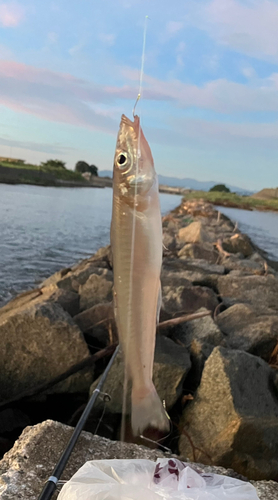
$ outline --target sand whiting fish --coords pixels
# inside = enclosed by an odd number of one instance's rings
[[[131,420],[134,435],[140,434],[149,426],[162,430],[169,430],[169,420],[152,380],[157,316],[160,308],[160,276],[162,260],[162,229],[157,176],[156,175],[151,151],[142,131],[139,117],[135,116],[133,122],[122,114],[116,147],[113,174],[113,208],[111,228],[111,242],[113,257],[115,314],[118,332],[124,355],[127,376],[132,382],[132,392],[131,396],[132,410]]]

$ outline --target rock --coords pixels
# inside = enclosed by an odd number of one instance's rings
[[[88,356],[89,352],[81,332],[70,316],[62,308],[59,304],[51,302],[32,304],[28,308],[12,310],[0,316],[0,332],[1,340],[0,365],[0,399],[5,400],[15,397],[25,390],[34,388],[43,383],[51,380]],[[87,369],[69,378],[62,383],[53,387],[52,392],[81,392],[87,390],[92,379],[92,375]]]
[[[251,256],[254,251],[250,238],[247,235],[239,233],[241,234],[235,234],[229,238],[224,239],[223,243],[222,245],[224,250],[230,253],[239,253],[243,254],[244,257],[248,257]]]
[[[268,361],[273,350],[278,341],[278,315],[269,316],[263,315],[257,315],[255,311],[249,306],[245,304],[236,304],[217,316],[217,322],[222,332],[225,334],[227,346],[233,349],[239,349],[261,357]]]
[[[186,227],[181,228],[178,233],[178,237],[181,242],[190,243],[198,243],[213,242],[214,238],[205,230],[204,226],[201,221],[195,221],[190,224]]]
[[[74,320],[79,327],[83,333],[89,333],[91,337],[97,339],[98,342],[103,345],[107,345],[110,339],[109,338],[108,323],[110,322],[112,330],[112,334],[116,339],[117,333],[114,316],[114,310],[112,301],[111,302],[98,304],[82,312],[74,317]]]
[[[190,369],[191,365],[188,351],[162,335],[157,334],[153,372],[153,381],[161,400],[165,400],[167,409],[170,409],[181,395],[183,382]],[[109,373],[102,390],[111,396],[111,401],[105,404],[108,412],[121,414],[122,410],[124,373],[123,354],[119,352]],[[127,414],[130,414],[130,387],[127,404]],[[92,384],[90,392],[94,390],[98,382],[97,380]],[[97,406],[103,406],[102,402],[99,398]]]
[[[89,260],[89,262],[91,262],[95,263],[96,267],[108,267],[106,268],[111,269],[113,268],[112,261],[112,252],[111,245],[107,245],[106,247],[103,247],[98,250]]]
[[[26,428],[14,446],[0,462],[0,487],[2,500],[37,500],[46,480],[51,476],[58,458],[65,448],[72,434],[72,428],[57,422],[48,420],[40,424]],[[124,459],[146,459],[155,461],[159,458],[167,456],[159,450],[154,450],[133,444],[116,442],[87,432],[82,432],[79,439],[62,476],[62,480],[69,480],[76,471],[86,462],[92,460]],[[260,494],[260,500],[278,500],[278,489],[273,481],[261,481],[253,483]],[[215,466],[206,466],[201,464],[189,463],[190,467],[205,473],[212,473],[239,477],[234,471]],[[55,492],[53,499],[58,497]]]
[[[162,310],[167,314],[173,315],[174,314],[183,312],[185,314],[194,312],[203,307],[211,311],[214,311],[218,304],[217,296],[215,294],[210,288],[183,284],[183,285],[174,287],[168,285],[162,287],[162,293],[163,301]]]
[[[71,273],[71,269],[69,266],[68,268],[64,268],[55,273],[45,280],[40,284],[40,288],[49,286],[54,285],[59,281],[65,277],[70,271]]]
[[[170,234],[169,232],[164,231],[163,234],[163,243],[164,251],[169,252],[173,252],[176,250],[177,244],[175,236]]]
[[[206,362],[204,368],[201,382],[195,400],[186,407],[180,424],[193,442],[195,447],[196,460],[206,463],[211,463],[231,467],[238,472],[252,479],[272,479],[277,477],[278,457],[278,406],[277,391],[273,382],[273,370],[261,359],[241,351],[233,351],[220,347],[216,347]],[[180,451],[183,456],[192,457],[192,448],[185,434],[180,437]]]
[[[212,346],[216,346],[220,345],[224,338],[224,336],[217,325],[214,321],[211,316],[207,316],[200,318],[177,325],[174,330],[174,336],[187,347],[190,347],[192,341],[196,340],[200,342],[205,342],[211,344]],[[197,312],[199,313],[204,312],[210,312],[204,308],[200,308]]]
[[[239,275],[248,274],[250,275],[255,274],[264,274],[264,266],[259,262],[249,259],[238,259],[233,253],[230,257],[222,259],[222,264],[224,265],[226,272],[239,271]]]
[[[50,296],[48,300],[52,302],[55,302],[59,304],[66,312],[70,314],[70,316],[74,316],[78,314],[79,310],[79,303],[80,299],[78,294],[69,290],[66,290],[57,288]]]
[[[113,273],[105,269],[101,275],[95,274],[91,274],[85,284],[79,287],[80,301],[80,309],[82,310],[87,309],[99,303],[108,302],[112,300]]]
[[[171,335],[189,349],[192,364],[192,368],[190,374],[190,383],[186,383],[188,387],[190,385],[191,390],[196,390],[200,382],[201,376],[205,362],[211,353],[214,347],[220,345],[224,340],[224,336],[210,315],[204,317],[182,323],[173,328]],[[196,312],[209,312],[204,308],[202,308]]]
[[[225,276],[220,276],[218,280],[218,290],[225,304],[232,305],[239,302],[249,304],[260,314],[266,314],[272,311],[278,312],[278,281],[273,275],[263,276],[246,276],[238,277],[227,275]]]
[[[218,260],[219,256],[218,252],[214,248],[212,244],[208,243],[188,243],[181,248],[178,253],[178,257],[183,257],[193,259],[201,259],[206,261],[214,265]]]

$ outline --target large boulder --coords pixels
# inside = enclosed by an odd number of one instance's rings
[[[195,449],[195,456],[197,461],[231,467],[238,472],[252,479],[277,479],[278,461],[278,395],[274,383],[273,370],[261,359],[241,351],[226,349],[222,347],[216,347],[206,362],[201,381],[195,400],[186,407],[180,424],[183,431],[180,440],[180,451],[183,456],[193,458],[192,442]]]
[[[194,222],[193,222],[187,226],[180,229],[178,233],[178,237],[181,242],[188,243],[199,243],[212,242],[214,241],[214,237],[207,231],[204,225],[201,221],[196,221]]]
[[[274,275],[260,276],[235,276],[228,275],[224,276],[220,276],[218,280],[218,290],[224,302],[228,305],[232,305],[239,302],[249,304],[260,314],[265,314],[273,312],[273,311],[278,312],[278,280]]]
[[[43,383],[50,381],[67,370],[73,365],[88,357],[89,352],[81,332],[68,313],[65,312],[59,304],[52,302],[41,302],[43,303],[32,304],[27,307],[2,312],[0,316],[0,334],[1,338],[0,361],[0,399],[4,401],[17,396],[27,389],[34,388]],[[80,392],[88,390],[93,375],[87,370],[70,377],[62,383],[53,387],[53,392]]]
[[[213,264],[217,263],[219,256],[218,252],[215,250],[214,246],[210,243],[202,243],[204,244],[196,243],[186,243],[179,251],[177,256],[182,257],[193,259],[202,259],[207,261]]]
[[[113,339],[117,339],[117,333],[114,315],[114,308],[112,302],[105,303],[97,304],[96,305],[80,313],[74,317],[74,320],[82,331],[92,338],[102,345],[107,345],[111,339],[109,336],[109,328],[111,328],[110,335],[112,335]]]
[[[174,287],[169,284],[162,286],[162,295],[163,299],[162,312],[171,315],[179,313],[192,313],[203,307],[213,312],[219,303],[216,294],[210,288],[198,286],[188,285],[185,283],[178,286]]]
[[[278,341],[278,315],[258,315],[248,304],[236,304],[217,316],[217,322],[220,329],[225,335],[227,346],[233,349],[243,350],[255,355],[259,356],[268,361],[272,352]]]
[[[176,344],[171,340],[159,334],[157,336],[154,361],[153,374],[153,378],[154,384],[161,399],[165,401],[167,409],[170,409],[181,395],[184,380],[191,366],[188,350]],[[105,404],[108,412],[121,414],[122,410],[123,399],[124,369],[123,356],[121,350],[117,355],[115,360],[107,377],[103,387],[103,392],[107,393],[111,396],[111,401]],[[130,388],[129,386],[127,406],[127,414],[130,414]],[[95,389],[98,381],[92,383],[91,392]],[[100,398],[96,406],[102,406],[103,404]]]
[[[58,458],[65,448],[73,432],[72,428],[57,422],[48,420],[40,424],[26,428],[14,446],[0,462],[0,488],[2,500],[37,500],[46,480],[51,476]],[[117,442],[86,432],[82,432],[62,476],[62,480],[69,480],[85,462],[93,460],[125,459],[129,460],[138,459],[146,459],[154,461],[167,455],[158,449],[154,450],[134,444]],[[278,484],[273,482],[260,481],[254,484],[260,495],[260,500],[278,500]],[[189,463],[190,467],[200,472],[226,475],[238,477],[234,471],[215,466],[207,466],[200,464]]]
[[[80,301],[80,309],[83,310],[90,308],[98,303],[109,302],[112,300],[112,296],[113,276],[112,271],[106,270],[101,270],[103,271],[100,275],[96,274],[91,274],[85,283],[79,287]]]
[[[251,256],[254,251],[250,238],[246,235],[244,234],[238,233],[236,234],[235,234],[229,238],[224,239],[223,244],[223,249],[228,252],[236,254],[237,253],[241,253],[244,257],[248,257]]]

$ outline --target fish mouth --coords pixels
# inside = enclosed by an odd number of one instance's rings
[[[131,120],[123,114],[121,117],[121,121],[120,126],[121,128],[123,124],[129,127],[132,127],[136,133],[138,133],[140,124],[140,120],[139,116],[135,115],[134,117],[134,121]]]

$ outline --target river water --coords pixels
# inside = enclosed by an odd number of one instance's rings
[[[241,232],[246,233],[252,240],[259,247],[267,252],[270,259],[278,261],[278,212],[249,211],[245,210],[222,207],[214,207],[222,213],[230,218],[233,222],[238,222],[238,226]]]
[[[109,238],[112,203],[112,189],[82,188],[59,188],[18,185],[10,185],[0,184],[0,306],[19,292],[34,287],[44,279],[63,267],[69,266],[81,259],[90,256],[101,247],[109,244]],[[180,203],[181,197],[168,194],[160,194],[162,214],[164,214],[174,208]]]
[[[112,189],[82,188],[59,188],[0,184],[0,306],[21,291],[30,289],[38,284],[44,279],[63,267],[69,266],[81,259],[90,256],[102,246],[109,244],[109,236],[112,202]],[[234,221],[238,221],[240,230],[249,235],[255,243],[269,253],[270,258],[278,261],[278,214],[271,212],[256,212],[218,207],[221,211]],[[160,194],[162,214],[166,213],[177,206],[181,199],[178,195]]]

